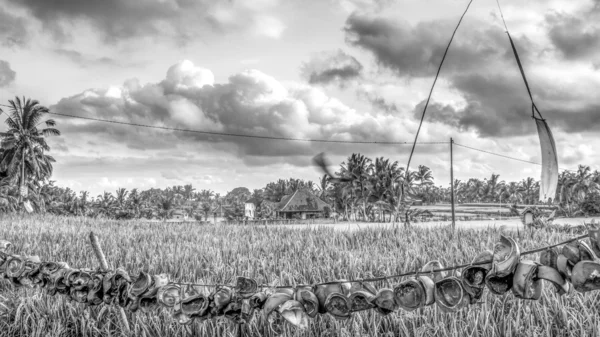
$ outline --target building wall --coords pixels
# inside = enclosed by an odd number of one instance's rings
[[[245,206],[245,216],[249,218],[250,219],[254,219],[256,216],[256,205],[253,203],[246,203]]]

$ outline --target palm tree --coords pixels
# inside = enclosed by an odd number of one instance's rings
[[[595,185],[593,181],[592,176],[591,167],[583,165],[579,165],[578,169],[573,178],[574,182],[571,188],[572,195],[580,202],[584,200],[587,193],[594,189]]]
[[[532,204],[535,203],[535,193],[534,195],[535,187],[536,183],[534,178],[530,177],[528,177],[521,182],[521,185],[524,198],[524,202],[528,204]]]
[[[169,219],[172,215],[175,209],[176,203],[176,193],[171,192],[167,192],[160,196],[157,201],[158,211],[159,216],[164,220]]]
[[[1,145],[4,150],[0,164],[0,171],[2,171],[15,182],[18,180],[21,190],[20,201],[24,196],[22,191],[26,183],[27,175],[31,179],[44,180],[52,175],[52,163],[56,161],[50,156],[43,153],[51,150],[44,137],[55,135],[60,135],[60,131],[53,127],[57,124],[51,119],[40,121],[49,110],[34,100],[16,97],[15,100],[9,100],[10,108],[5,122],[8,126],[8,131],[0,133]],[[45,123],[46,128],[38,129],[38,125]],[[0,113],[4,112],[0,108]]]
[[[426,166],[422,165],[418,165],[418,169],[415,173],[415,180],[419,182],[421,186],[422,185],[429,185],[433,184],[433,175],[431,171],[431,169]]]
[[[80,194],[80,202],[79,206],[80,206],[81,215],[85,215],[84,216],[87,214],[87,210],[88,202],[89,192],[85,191],[81,191]]]
[[[111,217],[114,206],[115,200],[114,202],[114,197],[111,193],[107,192],[105,192],[102,194],[97,196],[96,205],[97,211],[98,209],[98,214],[108,217]]]
[[[118,188],[116,192],[116,195],[115,200],[118,207],[122,210],[123,210],[125,205],[126,199],[128,192],[125,188]]]
[[[372,160],[359,153],[354,153],[347,159],[347,163],[342,163],[341,166],[340,176],[350,177],[351,181],[347,185],[353,200],[353,204],[362,206],[363,217],[366,221],[366,209],[367,203],[371,189],[369,179],[373,167]]]
[[[206,202],[203,202],[201,206],[201,209],[203,213],[205,216],[205,221],[209,222],[208,221],[208,217],[210,213],[211,209],[211,207],[210,203]]]
[[[187,184],[183,186],[183,195],[186,201],[188,201],[192,199],[194,194],[195,188],[193,188],[192,184]]]

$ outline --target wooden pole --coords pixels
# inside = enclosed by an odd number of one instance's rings
[[[450,142],[450,169],[451,191],[451,201],[452,223],[452,231],[456,230],[455,229],[455,199],[453,171],[453,140],[451,137]]]
[[[100,264],[100,268],[104,271],[108,271],[109,269],[107,261],[98,240],[97,236],[91,231],[89,236],[93,250]],[[119,306],[119,314],[122,324],[124,330],[127,335],[131,335],[131,333],[127,317],[123,308]]]

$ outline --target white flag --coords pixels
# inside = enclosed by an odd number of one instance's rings
[[[539,200],[546,203],[550,197],[553,201],[555,199],[558,181],[558,170],[557,153],[555,144],[552,133],[545,120],[536,118],[534,118],[536,122],[539,137],[542,155],[542,165]]]

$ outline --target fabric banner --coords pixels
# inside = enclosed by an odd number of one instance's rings
[[[540,143],[542,155],[542,170],[541,175],[539,200],[546,203],[550,197],[553,201],[555,199],[558,181],[558,170],[557,153],[554,139],[551,131],[548,125],[544,119],[539,119],[534,117],[537,127]]]

